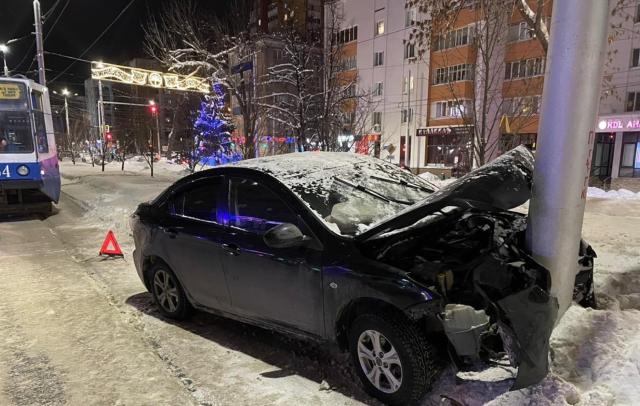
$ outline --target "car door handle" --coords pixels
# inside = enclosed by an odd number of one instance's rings
[[[228,244],[224,243],[226,244],[222,244],[222,247],[229,255],[236,256],[240,255],[240,248],[233,244]]]
[[[169,238],[174,239],[175,239],[178,233],[178,231],[176,228],[172,227],[160,227],[163,232],[169,236]]]

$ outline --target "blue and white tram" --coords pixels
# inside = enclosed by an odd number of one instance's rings
[[[50,211],[52,202],[58,202],[61,188],[59,167],[56,149],[49,97],[47,88],[26,78],[10,78],[0,77],[0,213],[13,212]]]

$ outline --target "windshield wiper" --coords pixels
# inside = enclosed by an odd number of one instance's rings
[[[391,202],[407,205],[411,205],[415,202],[406,201],[390,198],[378,192],[361,185],[350,182],[337,176],[334,176],[334,179],[339,182],[347,185],[353,188],[361,191],[375,197],[388,203]]]
[[[370,178],[371,178],[386,182],[391,183],[399,184],[410,188],[428,192],[432,193],[436,191],[433,189],[428,188],[401,180],[400,180],[389,178],[382,177],[374,175],[371,175]]]

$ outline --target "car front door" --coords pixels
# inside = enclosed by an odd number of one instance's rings
[[[161,225],[161,232],[163,240],[163,250],[179,280],[189,295],[197,304],[216,309],[227,310],[230,303],[230,298],[222,265],[221,257],[227,253],[224,249],[226,228],[220,221],[224,196],[223,187],[224,177],[214,177],[197,181],[174,194],[169,203],[170,214]]]
[[[306,228],[299,216],[270,188],[252,179],[236,177],[229,180],[229,227],[227,253],[223,260],[233,308],[238,313],[255,319],[273,322],[321,336],[324,332],[321,260],[320,250],[305,247],[284,248],[278,249],[267,246],[262,238],[269,229],[283,223],[291,223],[296,225],[307,235]]]

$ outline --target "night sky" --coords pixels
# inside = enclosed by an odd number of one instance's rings
[[[41,0],[42,15],[46,14],[57,4],[44,23],[45,42],[44,47],[45,51],[53,52],[78,57],[132,0]],[[133,0],[133,3],[104,36],[82,59],[101,60],[113,63],[122,63],[136,57],[146,57],[143,48],[144,35],[142,26],[147,20],[149,13],[156,13],[162,4],[174,0]],[[37,66],[35,62],[35,44],[33,35],[29,35],[33,30],[33,17],[32,0],[0,0],[0,44],[15,38],[28,37],[9,45],[10,51],[7,56],[7,64],[13,73],[27,74],[34,79],[37,75]],[[53,89],[67,87],[81,94],[84,80],[89,77],[89,63],[77,62],[62,76],[54,82],[49,82],[71,64],[73,60],[45,54],[48,86]],[[224,16],[228,0],[199,0],[197,5],[205,11]]]

